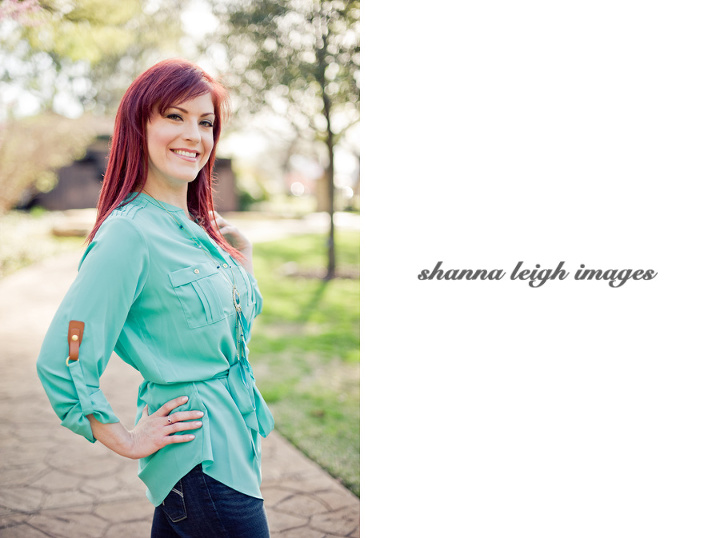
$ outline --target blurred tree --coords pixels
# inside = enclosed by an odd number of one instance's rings
[[[183,34],[176,17],[182,0],[167,0],[159,3],[140,0],[124,0],[120,3],[102,0],[3,0],[0,4],[0,90],[7,89],[29,93],[37,100],[39,111],[64,112],[69,102],[74,102],[77,113],[98,106],[98,112],[104,112],[116,105],[122,92],[142,68],[148,57],[163,49],[177,45]],[[8,110],[7,114],[12,114],[12,102]]]
[[[225,54],[223,82],[233,90],[237,109],[255,112],[268,109],[285,118],[299,135],[323,141],[327,149],[326,177],[328,192],[330,223],[326,280],[334,278],[336,270],[334,230],[334,149],[347,129],[359,121],[359,77],[360,71],[359,0],[209,0],[220,24],[215,41],[205,49],[213,56]]]
[[[71,119],[51,113],[46,113],[36,116],[10,120],[6,123],[0,126],[0,200],[0,214],[15,206],[28,186],[41,191],[48,191],[55,185],[56,179],[55,170],[70,163],[85,154],[85,149],[95,135],[96,131],[91,118]]]
[[[131,42],[126,46],[105,55],[94,65],[88,74],[88,78],[91,82],[87,98],[97,110],[104,112],[113,111],[130,84],[140,73],[159,60],[170,55],[178,55],[179,44],[185,36],[179,17],[183,7],[187,2],[183,0],[164,0],[157,2],[143,0],[141,9],[126,25],[127,30],[132,36]]]

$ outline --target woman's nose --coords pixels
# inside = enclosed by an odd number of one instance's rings
[[[200,131],[199,126],[191,122],[186,122],[185,127],[183,134],[185,139],[192,141],[200,141]]]

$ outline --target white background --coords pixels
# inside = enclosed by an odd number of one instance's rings
[[[363,3],[362,330],[362,533],[369,537],[720,537],[720,346],[718,342],[719,273],[720,11],[716,2],[377,2]],[[555,281],[534,290],[520,281],[418,281],[417,274],[442,260],[444,268],[512,269],[518,261],[552,268],[561,260],[572,273],[581,263],[596,269],[655,269],[659,276],[652,281],[631,281],[615,290],[603,282]]]

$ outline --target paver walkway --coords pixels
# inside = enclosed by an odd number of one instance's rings
[[[13,274],[0,281],[0,394],[0,423],[3,433],[0,437],[0,537],[137,538],[149,536],[153,507],[145,497],[144,486],[137,476],[137,463],[116,455],[99,443],[93,444],[61,427],[35,374],[35,362],[44,334],[59,303],[74,277],[80,254],[72,253],[53,258]],[[272,537],[286,538],[359,537],[359,499],[274,431],[263,443],[263,493]],[[133,425],[136,388],[140,380],[137,373],[115,356],[101,380],[101,386],[121,421],[127,425]],[[286,222],[280,225],[288,228],[281,233],[271,226],[259,227],[250,237],[256,241],[302,231],[302,226]]]

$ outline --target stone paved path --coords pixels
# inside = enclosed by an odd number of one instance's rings
[[[74,277],[80,254],[75,253],[50,259],[0,280],[0,393],[0,423],[3,433],[0,437],[0,537],[132,538],[149,536],[153,507],[145,497],[143,484],[137,477],[137,462],[117,456],[99,443],[93,444],[61,427],[36,376],[35,361],[42,339],[57,306]],[[263,443],[263,492],[272,537],[288,538],[359,537],[359,500],[274,431]],[[134,419],[134,397],[139,380],[137,373],[115,356],[101,381],[101,386],[122,422],[130,426]],[[268,230],[266,239],[277,237],[280,233]]]

